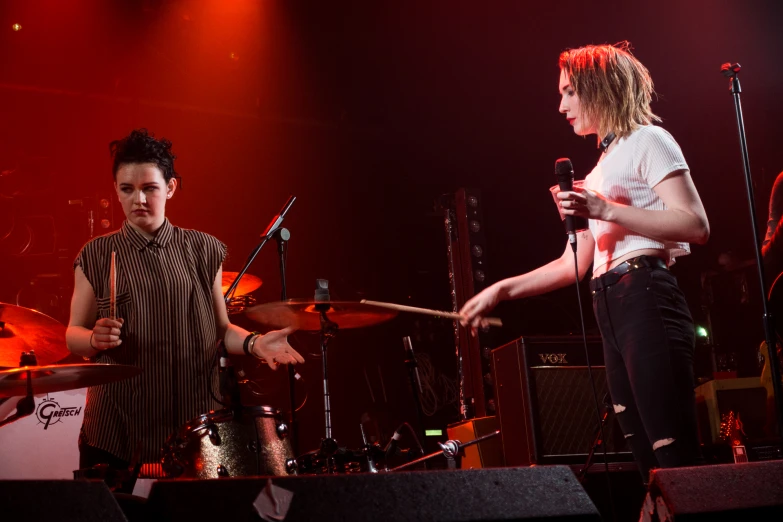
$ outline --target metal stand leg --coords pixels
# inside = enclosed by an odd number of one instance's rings
[[[325,437],[322,441],[320,450],[322,454],[327,460],[327,469],[328,473],[336,472],[335,467],[334,456],[338,450],[338,443],[332,436],[331,413],[330,394],[329,390],[327,354],[329,342],[334,338],[338,329],[338,325],[328,319],[326,313],[329,308],[329,304],[315,306],[320,307],[322,361],[324,404],[325,426]]]

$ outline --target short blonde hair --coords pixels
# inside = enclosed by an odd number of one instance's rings
[[[613,131],[617,137],[625,137],[642,125],[648,125],[655,121],[662,121],[652,111],[650,107],[654,90],[652,79],[647,69],[630,51],[631,47],[628,41],[624,41],[614,45],[590,45],[575,49],[566,50],[559,56],[559,66],[569,77],[571,86],[579,97],[583,113],[587,120],[595,123],[600,138]]]

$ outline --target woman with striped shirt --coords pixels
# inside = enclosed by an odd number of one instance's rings
[[[227,247],[211,235],[174,226],[165,217],[166,202],[174,196],[177,186],[170,141],[152,137],[143,128],[111,144],[115,188],[126,219],[120,230],[87,242],[75,261],[75,284],[66,339],[70,352],[103,363],[128,364],[144,368],[142,374],[132,379],[89,388],[80,441],[80,465],[83,469],[103,462],[117,468],[126,468],[137,448],[141,447],[141,462],[158,462],[161,448],[167,437],[185,422],[220,406],[212,397],[210,386],[216,390],[216,376],[209,372],[218,340],[222,340],[230,354],[247,353],[266,360],[273,370],[280,364],[303,363],[302,357],[286,342],[292,328],[256,335],[230,323],[221,291],[222,265]],[[117,278],[116,299],[116,320],[109,317],[109,274],[112,252],[116,253]]]
[[[709,223],[680,148],[669,133],[651,123],[660,119],[649,109],[654,86],[647,70],[630,52],[627,42],[616,46],[588,46],[563,52],[560,57],[560,110],[579,136],[596,135],[603,153],[582,187],[557,194],[562,213],[588,219],[589,229],[579,234],[576,255],[580,279],[593,264],[591,285],[594,311],[602,335],[608,384],[617,418],[646,482],[650,468],[692,465],[699,454],[693,379],[694,325],[684,297],[669,269],[677,256],[689,254],[689,243],[705,244],[709,235]],[[538,295],[575,282],[574,256],[569,244],[560,258],[528,273],[500,281],[473,297],[462,309],[463,324],[476,328],[483,325],[485,315],[502,300]]]

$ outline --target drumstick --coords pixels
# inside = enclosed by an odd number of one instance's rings
[[[112,252],[111,256],[110,275],[110,282],[109,280],[110,289],[109,319],[116,320],[116,284],[117,280],[116,267],[116,252]]]
[[[406,312],[415,313],[437,317],[460,320],[464,317],[457,313],[434,310],[404,305],[366,300],[359,301],[364,304]],[[500,318],[488,317],[486,320],[490,326],[503,327],[502,322]]]

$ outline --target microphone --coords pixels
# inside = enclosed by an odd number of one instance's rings
[[[316,286],[314,296],[315,307],[317,311],[330,311],[330,296],[328,284],[328,280],[322,279],[316,279]]]
[[[389,441],[387,445],[384,449],[385,457],[386,460],[390,459],[397,452],[398,442],[401,436],[399,427],[394,433],[392,437]]]
[[[556,160],[555,169],[555,173],[560,191],[573,191],[574,173],[571,160],[567,158],[561,158]],[[576,229],[582,230],[587,228],[587,226],[582,226],[584,223],[584,218],[576,218],[571,215],[565,215],[565,225],[571,247],[575,253],[577,249]]]

